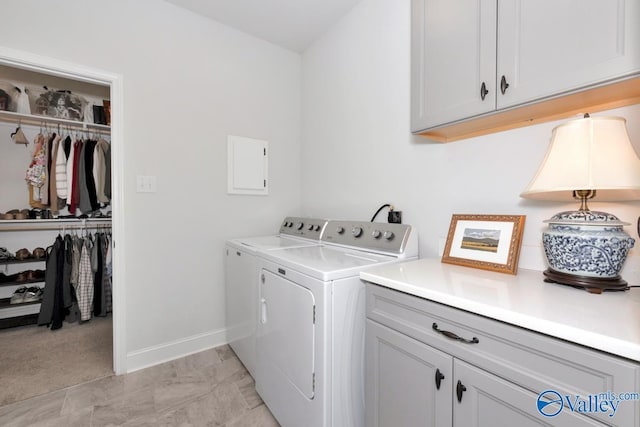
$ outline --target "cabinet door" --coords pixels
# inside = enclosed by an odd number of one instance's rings
[[[368,319],[366,328],[365,385],[365,425],[369,427],[438,427],[451,425],[452,394],[452,358],[444,353]],[[439,390],[436,385],[436,374],[441,374]]]
[[[498,52],[497,85],[498,89],[503,75],[509,86],[504,94],[498,94],[497,105],[498,109],[586,87],[640,71],[640,2],[629,0],[498,0]]]
[[[227,246],[225,264],[226,308],[227,340],[238,357],[245,366],[251,375],[255,377],[257,312],[258,306],[258,273],[255,256],[251,253],[237,249],[231,246]]]
[[[565,409],[554,417],[547,417],[540,414],[537,409],[537,399],[538,395],[493,375],[478,368],[456,359],[454,363],[454,373],[453,396],[454,402],[453,427],[538,427],[545,426],[568,427],[604,427],[604,424],[582,415],[575,414]],[[460,395],[462,399],[458,400],[458,388],[461,388]]]
[[[495,78],[496,44],[496,0],[412,0],[411,93],[412,131],[416,132],[432,127],[494,110],[496,98]],[[481,94],[482,84],[487,91],[485,95]]]

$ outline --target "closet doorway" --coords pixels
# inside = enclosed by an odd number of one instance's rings
[[[30,237],[25,240],[25,247],[34,246],[30,243],[35,235],[56,235],[60,232],[86,234],[104,232],[110,223],[112,250],[111,264],[112,268],[112,310],[110,315],[105,318],[97,317],[84,324],[64,324],[60,330],[50,330],[46,327],[33,325],[0,330],[0,346],[5,332],[8,342],[13,331],[26,330],[25,339],[37,339],[38,335],[51,337],[76,334],[73,339],[82,340],[81,335],[90,329],[82,330],[84,326],[89,326],[102,333],[106,331],[111,334],[112,354],[102,363],[111,363],[111,367],[96,374],[103,377],[105,372],[119,374],[126,373],[125,322],[124,260],[123,217],[123,163],[122,110],[123,94],[122,79],[119,75],[26,52],[0,47],[0,66],[23,72],[30,75],[40,74],[50,76],[58,81],[71,81],[80,86],[85,85],[101,87],[107,90],[110,103],[110,117],[111,183],[110,218],[83,221],[83,227],[70,225],[51,228],[51,220],[40,222],[41,229],[34,225],[36,220],[26,226],[33,228],[7,233],[15,236],[0,239],[0,247],[10,246],[21,246],[15,239],[17,234],[24,233]],[[5,131],[10,120],[16,120],[11,125],[15,129],[21,126],[37,126],[37,119],[29,124],[29,116],[14,116],[1,112],[0,122],[4,123],[0,137],[0,144],[8,146],[18,142]],[[2,220],[4,226],[20,228],[19,221],[13,222]],[[34,147],[30,140],[27,148],[19,147],[26,151],[32,151]],[[90,126],[86,126],[88,135],[99,135],[98,130],[91,133]],[[56,129],[64,129],[64,121],[62,126],[51,125]],[[19,342],[12,341],[11,346],[20,346]],[[43,338],[43,347],[45,352],[47,347]],[[47,378],[47,372],[43,372],[42,378]],[[0,100],[0,110],[5,110]],[[33,267],[34,271],[42,267]],[[31,369],[40,369],[37,365]],[[101,129],[98,125],[93,129]],[[9,209],[3,207],[2,212]],[[74,351],[71,347],[67,351]],[[2,186],[8,185],[5,181]],[[17,400],[29,397],[25,396]]]

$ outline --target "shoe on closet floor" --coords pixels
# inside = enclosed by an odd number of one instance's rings
[[[11,298],[10,303],[11,304],[16,304],[23,303],[24,301],[25,295],[27,291],[27,287],[24,286],[17,289],[14,292]]]
[[[24,295],[23,302],[27,303],[28,302],[36,302],[41,300],[42,298],[43,293],[43,289],[39,287],[28,287]]]

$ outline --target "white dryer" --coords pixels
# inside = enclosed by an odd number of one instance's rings
[[[358,274],[369,267],[418,258],[417,232],[409,225],[345,221],[329,221],[321,238],[323,245],[290,248],[262,253],[258,260],[260,275],[260,302],[256,348],[258,356],[255,376],[256,389],[282,427],[362,427],[364,423],[364,361],[365,291]]]
[[[226,321],[227,341],[251,375],[255,377],[256,353],[255,342],[257,322],[258,298],[258,283],[259,277],[256,256],[261,252],[267,252],[286,248],[307,246],[320,244],[320,238],[325,228],[327,220],[314,218],[286,217],[283,221],[277,235],[240,238],[227,241],[225,249],[226,256],[225,261]]]

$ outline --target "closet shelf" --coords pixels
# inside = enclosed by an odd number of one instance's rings
[[[22,260],[14,259],[10,259],[0,260],[0,265],[19,264],[30,263],[39,262],[43,262],[47,259],[43,258],[29,258]]]
[[[6,282],[0,283],[0,287],[17,286],[24,286],[36,283],[44,283],[46,279],[33,279],[35,280],[22,281],[20,282],[16,281]]]
[[[37,301],[36,302],[32,302],[13,304],[10,303],[10,298],[0,299],[0,319],[5,319],[20,316],[35,314],[39,313],[40,309],[41,303]]]
[[[76,129],[97,131],[101,133],[110,133],[110,126],[106,125],[82,122],[45,116],[25,114],[18,113],[7,111],[0,111],[0,121],[19,123],[39,126],[45,123],[62,125]]]
[[[70,230],[87,228],[85,229],[106,228],[111,227],[111,218],[96,218],[74,219],[69,218],[67,219],[40,219],[18,220],[0,220],[0,231],[21,231],[44,230]]]

